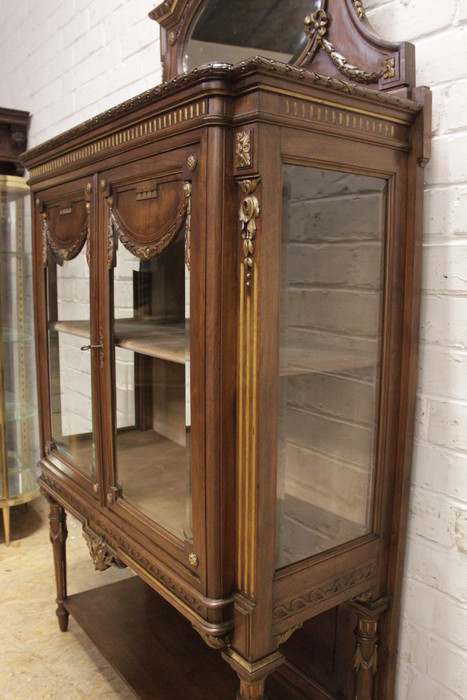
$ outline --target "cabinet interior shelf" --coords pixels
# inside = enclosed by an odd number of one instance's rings
[[[185,364],[189,359],[189,335],[186,331],[185,323],[159,323],[145,322],[132,318],[126,319],[116,319],[114,328],[115,342],[116,346],[141,354],[181,364]],[[51,324],[52,330],[67,333],[90,340],[90,322],[81,320],[73,321],[58,321]]]
[[[115,319],[114,333],[116,346],[141,354],[181,364],[189,361],[189,334],[184,323],[161,323],[143,322],[135,318]],[[312,349],[288,348],[281,351],[281,361],[280,376],[289,376],[360,369],[375,365],[375,357],[369,353],[354,350],[320,346]],[[85,320],[62,320],[49,324],[52,330],[90,339],[90,322]]]

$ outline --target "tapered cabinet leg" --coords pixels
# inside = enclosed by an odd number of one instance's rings
[[[387,598],[375,603],[363,603],[353,602],[352,605],[358,614],[358,623],[355,630],[356,642],[356,648],[354,660],[355,675],[355,700],[373,700],[375,676],[378,669],[378,658],[379,624],[381,615],[386,609],[388,605]]]
[[[5,542],[6,546],[10,546],[10,508],[7,504],[2,508],[3,512],[3,519],[5,538]]]
[[[265,679],[264,679],[255,683],[249,683],[245,681],[241,680],[240,683],[240,688],[237,694],[237,700],[267,700],[264,691]]]
[[[277,651],[255,662],[251,662],[245,659],[231,648],[222,653],[224,658],[236,672],[240,680],[240,687],[236,695],[237,700],[268,700],[265,691],[265,683],[267,676],[283,663],[284,659],[283,655]]]
[[[57,608],[56,613],[58,618],[60,630],[64,633],[68,627],[68,619],[69,615],[64,606],[64,601],[67,596],[66,565],[66,541],[67,537],[66,514],[63,508],[57,503],[49,498],[50,510],[49,516],[50,534],[50,539],[53,549],[53,553],[57,598]]]

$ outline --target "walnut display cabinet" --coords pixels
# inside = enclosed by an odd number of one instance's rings
[[[164,83],[25,153],[33,195],[36,318],[42,452],[40,486],[49,500],[60,628],[65,631],[70,611],[113,661],[120,646],[129,646],[119,671],[141,697],[175,700],[181,697],[211,699],[393,698],[415,399],[422,221],[423,169],[429,157],[430,92],[414,86],[414,47],[384,42],[371,33],[361,1],[344,0],[281,2],[167,0],[150,14],[160,23]],[[65,510],[80,519],[95,567],[128,566],[136,575],[101,593],[66,596]],[[143,653],[134,635],[144,627],[151,642]],[[137,672],[127,665],[144,654]],[[155,681],[146,676],[154,664]]]

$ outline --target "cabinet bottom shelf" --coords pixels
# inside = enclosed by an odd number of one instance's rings
[[[68,597],[65,602],[65,607],[114,669],[140,700],[177,700],[184,697],[193,700],[234,700],[239,686],[237,676],[216,650],[208,648],[188,621],[140,579],[136,576],[125,580]],[[268,700],[300,700],[308,697],[291,689],[284,691],[284,680],[273,676],[268,681]]]

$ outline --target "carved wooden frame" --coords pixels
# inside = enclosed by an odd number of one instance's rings
[[[360,0],[320,0],[319,8],[303,19],[305,31],[309,41],[292,65],[315,70],[331,77],[339,77],[377,89],[384,90],[402,87],[413,87],[415,83],[415,66],[413,45],[403,42],[395,43],[382,40],[373,33],[367,19],[363,4]],[[184,49],[191,25],[204,0],[166,0],[150,12],[149,17],[161,24],[161,60],[163,68],[163,80],[169,81],[182,73]],[[297,33],[302,29],[297,26]]]

